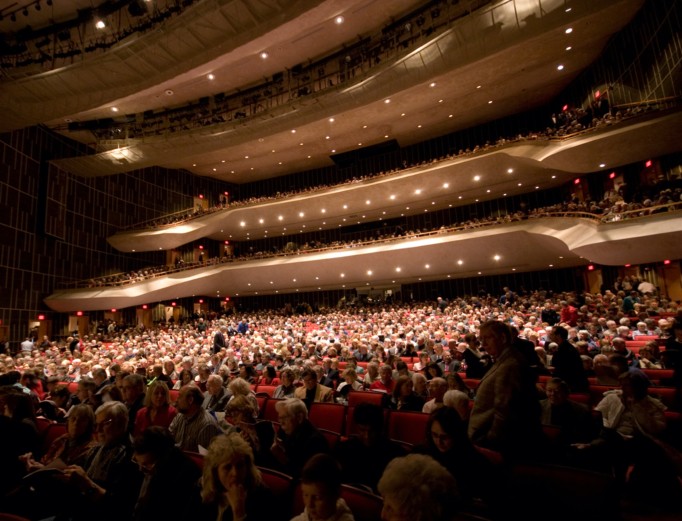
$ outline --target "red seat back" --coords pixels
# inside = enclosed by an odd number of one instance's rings
[[[340,434],[344,432],[345,408],[343,405],[334,403],[319,403],[317,402],[312,404],[311,409],[308,415],[309,419],[313,425],[320,429],[324,429],[336,433]]]
[[[258,393],[264,393],[268,395],[271,398],[277,386],[271,385],[259,384],[256,389],[257,394]]]
[[[368,402],[376,404],[380,406],[382,405],[384,393],[381,393],[369,391],[351,391],[348,395],[348,406],[353,407],[363,402]]]
[[[389,414],[388,433],[389,438],[405,443],[413,445],[417,445],[424,442],[426,433],[426,426],[429,419],[429,414],[418,412],[393,411]]]
[[[265,402],[265,406],[262,410],[261,419],[271,421],[279,424],[279,417],[276,410],[276,404],[283,400],[279,399],[269,398]]]

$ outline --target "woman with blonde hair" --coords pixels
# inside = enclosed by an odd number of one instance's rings
[[[253,450],[238,432],[227,434],[213,438],[204,461],[201,494],[204,507],[199,518],[206,521],[237,521],[246,519],[281,520],[284,516],[281,507],[271,492],[264,484],[260,472],[254,462]]]
[[[165,382],[156,380],[148,386],[142,408],[137,412],[133,434],[139,436],[147,428],[153,425],[163,427],[167,429],[178,411],[170,403],[170,395],[169,390]]]

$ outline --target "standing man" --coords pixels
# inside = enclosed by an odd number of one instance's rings
[[[521,459],[535,455],[543,450],[542,443],[543,437],[540,419],[540,408],[535,383],[535,376],[522,353],[512,346],[513,340],[510,328],[503,323],[495,320],[489,320],[480,327],[480,339],[482,347],[496,360],[478,386],[476,399],[470,416],[468,432],[469,437],[474,444],[501,452],[506,459]]]

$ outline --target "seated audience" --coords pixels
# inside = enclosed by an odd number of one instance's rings
[[[279,504],[264,483],[260,472],[255,464],[251,447],[237,432],[215,437],[211,443],[204,461],[201,496],[203,501],[203,506],[200,512],[191,516],[206,521],[222,521],[261,520],[284,521],[283,505]]]
[[[267,421],[256,421],[254,416],[255,412],[251,403],[245,396],[237,396],[228,403],[226,411],[226,418],[230,425],[234,426],[237,432],[248,442],[252,449],[256,465],[264,467],[273,467],[275,463],[272,458],[270,450],[275,438],[275,431],[271,422]]]
[[[138,436],[149,427],[154,426],[159,426],[168,429],[173,420],[178,412],[175,407],[170,405],[170,393],[165,381],[156,380],[149,385],[143,403],[144,407],[139,410],[135,419],[134,436]]]
[[[461,500],[467,504],[472,504],[474,500],[482,498],[489,489],[488,485],[496,479],[495,470],[487,459],[478,451],[474,447],[467,437],[467,424],[454,409],[444,407],[437,410],[430,416],[426,430],[426,442],[422,445],[415,447],[414,453],[427,454],[446,468],[455,479]]]
[[[397,443],[390,440],[385,434],[384,423],[384,410],[378,405],[365,402],[359,404],[354,408],[352,417],[354,429],[357,434],[339,443],[335,451],[338,460],[341,464],[343,482],[353,485],[364,485],[376,491],[378,482],[387,464],[394,458],[405,455],[405,449]]]
[[[394,459],[386,468],[378,484],[378,489],[384,501],[382,521],[453,521],[457,519],[460,506],[459,494],[456,481],[446,468],[429,456],[421,454],[411,454],[404,457]]]
[[[440,377],[434,377],[429,383],[429,395],[431,399],[425,403],[422,409],[422,412],[427,413],[431,413],[443,406],[443,398],[448,388],[446,380]]]
[[[199,446],[207,448],[213,438],[223,432],[212,415],[202,408],[204,397],[200,389],[194,385],[186,385],[180,391],[176,405],[178,413],[173,419],[169,427],[170,432],[174,437],[176,445],[184,451],[199,452]]]
[[[223,386],[223,378],[216,374],[210,374],[207,380],[206,387],[207,389],[202,407],[211,413],[220,412],[224,412],[228,401],[232,397],[228,394]]]
[[[424,405],[424,400],[415,393],[414,394],[412,379],[407,376],[400,376],[395,383],[391,404],[394,409],[402,411],[412,411],[421,412]]]
[[[570,463],[570,448],[572,444],[589,442],[595,435],[592,414],[588,407],[569,398],[569,389],[567,384],[559,378],[554,377],[547,382],[545,387],[546,399],[540,401],[542,424],[551,428],[551,434],[549,442],[550,458],[557,463]]]
[[[308,409],[309,410],[313,402],[333,402],[333,390],[330,388],[319,384],[317,374],[313,369],[307,368],[302,372],[301,377],[303,382],[303,386],[296,389],[293,396],[303,401]]]
[[[285,368],[280,373],[280,378],[281,384],[277,386],[273,393],[272,397],[277,399],[290,398],[294,398],[294,393],[296,388],[294,384],[294,373],[291,369]]]
[[[318,453],[329,453],[329,447],[325,438],[308,419],[308,411],[303,401],[297,398],[289,398],[276,404],[280,428],[271,449],[273,455],[282,471],[292,476],[296,477],[300,475],[301,470],[310,457]]]
[[[159,426],[150,426],[134,439],[133,446],[133,460],[138,466],[143,475],[143,480],[134,510],[132,519],[136,521],[144,521],[156,519],[162,520],[175,518],[188,519],[194,516],[201,502],[199,483],[201,471],[194,461],[175,446],[174,441],[167,429]],[[170,492],[173,498],[168,498]],[[164,381],[157,381],[164,385]]]
[[[471,409],[471,401],[468,395],[462,391],[458,390],[447,390],[443,397],[443,403],[444,407],[448,407],[455,410],[464,422],[468,422]]]
[[[291,521],[354,521],[353,515],[345,501],[341,496],[341,470],[337,461],[327,454],[315,454],[304,466],[301,475],[301,490],[304,506],[304,512],[294,517]]]

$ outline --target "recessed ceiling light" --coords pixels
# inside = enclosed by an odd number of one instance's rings
[[[259,223],[262,224],[264,223],[264,219],[260,218],[262,219],[259,219]]]
[[[214,80],[215,78],[214,74],[210,73],[207,75],[207,79],[210,80]]]
[[[430,265],[429,264],[425,264],[425,269],[430,269]]]
[[[441,103],[445,100],[441,99],[437,102]]]
[[[267,59],[269,55],[267,52],[264,51],[260,53],[261,60],[262,59]]]
[[[483,87],[481,85],[476,85],[478,86],[475,88],[480,89]]]
[[[457,261],[458,266],[459,265],[463,265],[463,259],[462,261],[461,259]]]
[[[451,114],[447,117],[452,118],[453,116],[453,114]]]
[[[345,203],[343,206],[343,209],[347,209],[348,207]]]
[[[326,209],[322,208],[324,209],[321,209],[321,213],[326,213]]]
[[[501,256],[496,254],[496,256],[495,254],[493,258],[495,261],[499,261],[501,258]]]
[[[492,104],[493,102],[493,100],[489,100],[488,103],[488,104]]]
[[[433,82],[428,86],[433,87],[437,86],[436,85],[436,84],[437,83]]]
[[[369,205],[371,204],[371,201],[370,200],[366,200],[366,204]]]
[[[603,168],[607,165],[604,163],[600,163],[599,167],[602,168]]]
[[[392,195],[389,197],[391,200],[395,200],[396,196],[394,195]]]
[[[401,117],[404,117],[406,114],[405,113],[401,113]]]
[[[327,120],[331,123],[332,123],[336,120],[332,117]]]
[[[100,29],[104,29],[106,27],[106,23],[102,20],[98,20],[95,24],[96,28]]]
[[[562,64],[561,64],[557,66],[557,70],[561,71],[562,70],[564,69],[564,65]]]
[[[510,167],[507,171],[508,175],[509,174],[513,173],[513,169],[511,168]]]
[[[216,172],[217,170],[217,168],[213,168],[213,171]]]
[[[249,156],[247,155],[243,157],[246,159],[249,159]]]
[[[476,181],[480,181],[481,177],[480,175],[475,175],[477,176],[474,176],[473,180]]]
[[[299,212],[299,217],[302,217],[300,218],[304,217],[304,212]]]
[[[330,136],[325,136],[325,139],[329,140],[330,138]]]
[[[335,153],[336,151],[336,149],[332,149],[331,152],[331,153]]]
[[[422,193],[422,190],[420,189],[416,189],[415,191],[415,195],[416,194],[418,195]]]
[[[241,221],[240,224],[241,227],[245,227],[246,223],[243,221]]]
[[[335,17],[334,22],[338,25],[344,23],[345,19],[343,16],[339,15],[340,16]]]
[[[116,107],[112,107],[111,110],[113,112],[117,112],[120,110]]]
[[[444,186],[442,187],[446,189],[449,188],[449,183],[445,183],[442,185]]]
[[[566,34],[569,34],[573,32],[573,29],[569,27],[569,29],[568,27],[565,31]]]
[[[422,128],[422,125],[420,124],[416,126],[418,127],[416,128]]]
[[[292,129],[291,132],[293,134],[297,133],[296,132],[296,129]]]
[[[391,100],[389,99],[385,99],[384,102],[386,104],[390,103]]]
[[[572,46],[567,46],[565,50],[568,51],[572,50]]]
[[[489,189],[487,189],[487,193],[490,193],[492,191]]]

